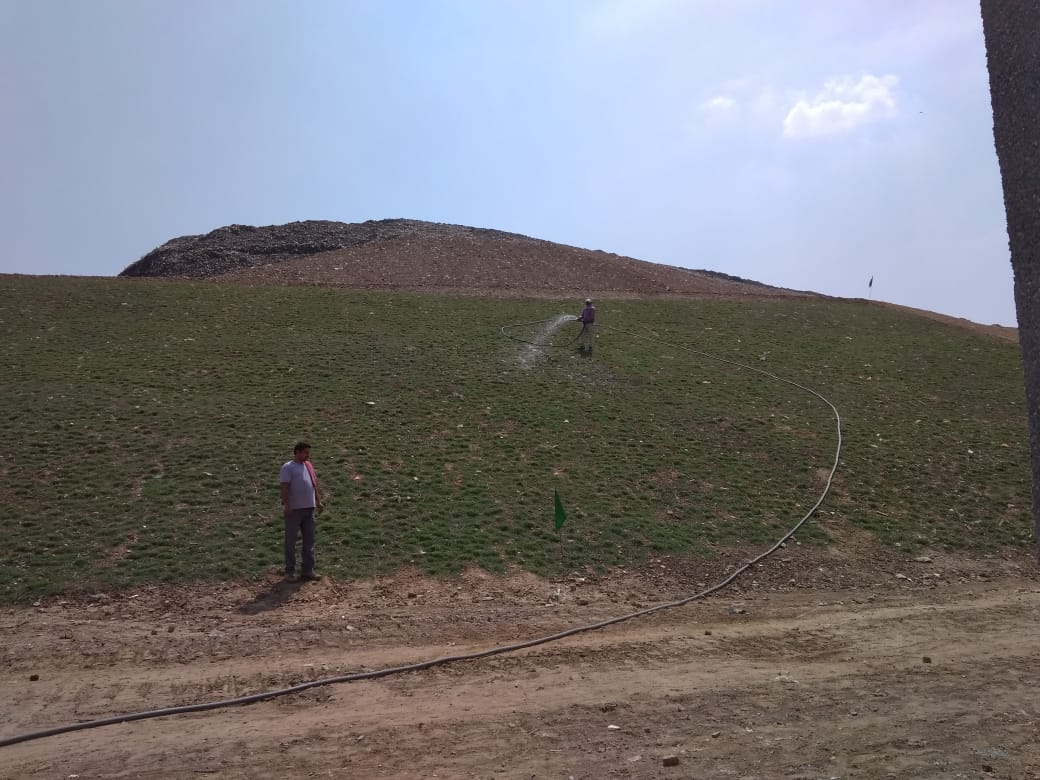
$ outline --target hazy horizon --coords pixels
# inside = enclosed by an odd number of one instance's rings
[[[1003,200],[995,151],[979,6],[968,0],[844,0],[827,4],[813,0],[577,0],[573,3],[459,0],[397,1],[186,0],[177,4],[121,0],[0,0],[0,85],[6,132],[0,155],[7,185],[0,196],[0,228],[6,240],[0,272],[112,276],[170,238],[206,233],[228,224],[269,225],[309,219],[348,222],[403,218],[487,228],[668,265],[710,270],[772,285],[842,297],[880,299],[984,323],[1016,324]]]

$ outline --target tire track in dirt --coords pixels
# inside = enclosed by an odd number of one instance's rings
[[[0,776],[195,776],[204,769],[228,778],[274,774],[370,777],[563,776],[586,777],[668,777],[659,760],[667,752],[701,776],[861,776],[948,777],[959,771],[974,778],[987,766],[1007,777],[1028,777],[1040,764],[1033,742],[1040,718],[1033,696],[1040,652],[1035,640],[1040,608],[1040,589],[1034,581],[1020,581],[887,596],[869,603],[867,594],[841,594],[846,603],[809,601],[801,593],[743,601],[747,611],[731,615],[717,603],[703,603],[513,654],[357,684],[326,687],[252,706],[120,725],[0,749]],[[0,696],[10,703],[4,734],[127,711],[239,695],[361,668],[374,668],[466,651],[467,647],[422,641],[429,624],[416,619],[406,647],[371,628],[364,631],[303,629],[304,643],[263,643],[245,621],[208,645],[220,659],[186,664],[177,652],[158,660],[135,648],[142,626],[108,626],[109,662],[82,674],[67,647],[47,640],[69,630],[61,616],[48,614],[20,622],[37,648],[41,681],[29,684],[23,671],[5,670],[0,677]],[[472,649],[517,639],[515,623]],[[292,637],[294,616],[264,622]],[[194,655],[195,644],[187,641],[179,650]],[[235,647],[252,648],[250,655],[234,656]]]

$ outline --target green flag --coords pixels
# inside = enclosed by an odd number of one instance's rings
[[[555,520],[555,528],[558,532],[562,527],[566,520],[566,515],[560,498],[558,494],[558,491],[554,490]]]

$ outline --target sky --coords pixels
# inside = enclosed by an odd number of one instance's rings
[[[671,265],[716,271],[789,288],[903,304],[981,322],[1016,324],[1003,197],[994,143],[981,17],[977,0],[93,0],[0,0],[0,273],[111,276],[172,237],[204,233],[228,224],[266,225],[313,219],[344,221],[405,218],[496,229]]]

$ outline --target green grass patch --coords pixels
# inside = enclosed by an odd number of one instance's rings
[[[0,601],[17,602],[48,593],[144,583],[255,577],[279,568],[281,527],[277,474],[297,438],[310,439],[314,464],[333,496],[319,524],[319,564],[337,577],[369,576],[410,564],[447,576],[475,564],[498,572],[513,564],[544,575],[636,563],[651,555],[708,555],[726,545],[767,544],[793,524],[817,498],[833,457],[836,430],[828,407],[798,388],[700,354],[746,363],[816,389],[839,407],[846,443],[831,497],[823,507],[892,544],[987,551],[1032,544],[1026,414],[1017,346],[894,310],[848,301],[601,301],[601,324],[655,337],[649,342],[602,327],[592,361],[561,347],[542,358],[498,332],[503,324],[551,318],[578,305],[575,301],[497,300],[149,280],[0,277],[0,496],[12,511],[0,569]],[[553,531],[553,489],[559,490],[569,515],[561,535]],[[825,535],[810,522],[799,539],[823,543]],[[556,335],[559,344],[576,335],[570,324]],[[515,334],[534,339],[534,326]]]

